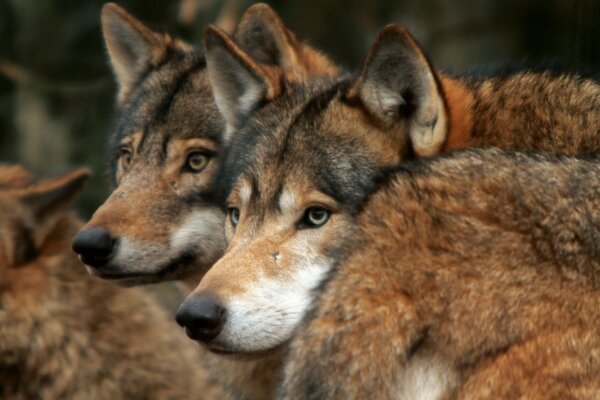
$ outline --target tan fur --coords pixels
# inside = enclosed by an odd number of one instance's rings
[[[172,319],[152,296],[140,289],[123,289],[90,277],[70,248],[70,241],[81,225],[80,221],[63,209],[74,194],[74,189],[49,212],[45,208],[42,215],[27,204],[32,195],[43,197],[52,190],[60,190],[76,180],[81,181],[81,170],[60,179],[36,182],[16,167],[0,167],[0,181],[13,183],[1,186],[0,195],[0,397],[10,399],[175,399],[222,398],[220,391],[203,368],[197,349],[174,325]],[[26,251],[20,251],[36,234],[36,229],[50,221],[54,221],[47,234]]]
[[[478,150],[406,168],[391,178],[388,184],[374,195],[357,219],[356,230],[335,273],[319,297],[314,315],[294,339],[281,390],[283,399],[350,398],[395,399],[409,383],[401,378],[428,358],[440,374],[441,399],[595,399],[600,391],[600,297],[588,278],[572,270],[594,270],[591,281],[597,284],[600,255],[595,245],[600,237],[600,170],[597,163],[563,158],[517,155]],[[420,397],[436,385],[421,386]]]

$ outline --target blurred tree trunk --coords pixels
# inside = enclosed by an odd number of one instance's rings
[[[16,82],[14,124],[18,141],[18,147],[19,159],[36,171],[52,172],[63,169],[68,164],[69,154],[69,128],[68,120],[59,117],[53,112],[51,102],[53,98],[32,82],[26,80]],[[34,67],[41,68],[47,67],[46,60],[42,56],[44,52],[36,52],[44,41],[39,39],[44,30],[40,25],[52,10],[46,3],[35,0],[12,0],[16,18],[17,34],[15,42],[15,55],[18,63],[30,77],[37,75],[30,70]]]
[[[15,102],[15,126],[17,133],[19,158],[36,171],[51,172],[64,169],[68,163],[70,151],[69,146],[69,127],[67,121],[53,116],[48,103],[48,96],[36,89],[25,84],[20,84],[16,91]]]

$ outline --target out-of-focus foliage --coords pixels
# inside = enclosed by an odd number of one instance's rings
[[[41,174],[60,172],[74,165],[90,165],[96,173],[79,204],[84,214],[89,215],[104,199],[108,191],[103,171],[105,138],[109,135],[115,88],[103,46],[99,23],[101,0],[0,0],[0,160],[23,163]],[[391,0],[370,1],[346,0],[275,0],[269,2],[300,37],[321,48],[350,69],[358,67],[365,52],[377,32],[387,23],[398,22],[408,27],[425,48],[435,64],[458,73],[483,67],[547,60],[572,68],[600,69],[600,0],[505,0],[501,1]],[[130,0],[119,3],[159,32],[165,31],[200,45],[201,30],[207,23],[215,22],[230,30],[251,1],[185,0]]]

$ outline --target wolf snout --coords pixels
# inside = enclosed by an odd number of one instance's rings
[[[207,342],[217,337],[222,330],[225,320],[225,310],[217,301],[213,296],[205,294],[190,297],[183,302],[177,311],[176,316],[176,320],[179,325],[185,328],[188,336],[192,339]]]
[[[81,256],[82,261],[86,264],[95,268],[100,268],[107,264],[113,251],[115,240],[108,231],[99,227],[80,230],[73,240],[72,246],[73,250]]]

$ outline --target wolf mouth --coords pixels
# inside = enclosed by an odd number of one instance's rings
[[[243,360],[251,360],[260,359],[271,355],[276,354],[285,346],[287,342],[285,342],[274,347],[266,350],[258,351],[236,351],[223,348],[215,348],[205,344],[201,342],[197,342],[203,347],[213,353],[229,358]]]
[[[97,276],[103,279],[117,281],[124,280],[124,281],[141,279],[153,282],[159,282],[165,280],[165,277],[172,275],[181,275],[175,272],[182,270],[188,270],[194,265],[196,260],[200,258],[199,254],[189,251],[178,256],[174,259],[159,267],[157,271],[122,272],[98,272]]]

